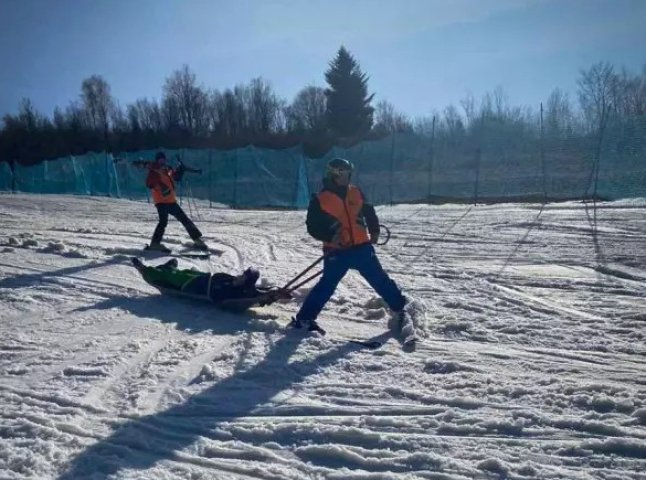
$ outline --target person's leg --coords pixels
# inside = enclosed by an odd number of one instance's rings
[[[209,294],[211,298],[216,304],[225,301],[235,299],[242,297],[244,288],[242,285],[236,284],[236,277],[225,273],[215,273],[211,275],[209,283],[210,287]]]
[[[199,239],[203,235],[200,231],[195,225],[188,217],[185,213],[177,203],[172,203],[174,204],[169,204],[169,213],[174,216],[177,220],[181,222],[184,227],[189,235],[193,240]]]
[[[328,256],[324,260],[323,273],[322,277],[309,293],[296,316],[297,321],[307,323],[315,320],[324,306],[333,294],[338,284],[347,272],[349,267],[346,257],[343,253]]]
[[[191,294],[208,296],[209,281],[211,276],[209,273],[203,273],[199,274],[196,274],[189,278],[182,286],[182,291]]]
[[[180,291],[184,289],[185,285],[189,283],[193,279],[201,274],[190,270],[182,270],[148,266],[144,271],[140,271],[145,280],[152,285]]]
[[[158,223],[154,231],[153,236],[151,241],[151,245],[156,245],[160,244],[164,234],[168,221],[168,215],[169,213],[167,204],[155,204],[158,213],[159,219]]]
[[[379,261],[371,244],[358,248],[355,252],[353,267],[363,276],[370,285],[386,302],[392,311],[399,312],[405,307],[406,300],[396,283],[392,280],[384,270]]]

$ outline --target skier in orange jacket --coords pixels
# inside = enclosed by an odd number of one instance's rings
[[[180,221],[193,241],[195,247],[201,250],[208,250],[207,246],[204,242],[200,231],[176,202],[175,181],[180,181],[184,173],[185,167],[181,164],[177,169],[173,169],[166,165],[166,153],[159,151],[155,156],[155,160],[149,167],[149,171],[146,180],[146,186],[152,190],[153,201],[158,212],[159,220],[150,243],[147,249],[165,252],[171,251],[161,243],[168,221],[168,216],[171,215]]]

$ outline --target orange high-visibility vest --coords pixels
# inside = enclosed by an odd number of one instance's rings
[[[364,203],[362,194],[358,188],[353,185],[349,185],[345,199],[340,198],[338,195],[329,191],[323,191],[318,194],[318,198],[321,210],[338,220],[341,228],[341,243],[342,247],[347,248],[356,245],[364,244],[370,241],[363,217],[361,215],[361,211]],[[339,247],[328,242],[324,242],[324,247],[329,248],[337,248]]]
[[[147,182],[148,186],[153,185],[152,190],[153,204],[168,204],[176,202],[175,184],[172,178],[173,170],[166,168],[161,168],[159,169],[151,169],[148,175]],[[165,197],[162,193],[162,185],[170,191]]]

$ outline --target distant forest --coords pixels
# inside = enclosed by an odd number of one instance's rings
[[[452,144],[476,137],[486,122],[488,132],[498,132],[499,136],[514,137],[540,134],[550,138],[602,136],[608,122],[627,122],[646,129],[646,63],[641,73],[636,74],[603,61],[580,71],[577,81],[577,98],[573,99],[560,88],[555,88],[543,104],[531,107],[510,105],[504,90],[500,87],[478,99],[468,95],[456,105],[450,105],[442,111],[428,117],[410,118],[386,100],[376,101],[368,86],[369,76],[361,70],[359,62],[342,46],[329,63],[325,76],[326,87],[306,86],[289,102],[275,94],[269,81],[259,77],[223,91],[202,86],[186,64],[165,79],[161,101],[143,98],[123,107],[112,95],[108,82],[98,74],[82,80],[79,98],[63,109],[57,106],[51,118],[37,111],[29,99],[21,99],[18,113],[4,115],[0,132],[0,160],[29,165],[45,160],[94,151],[122,152],[159,148],[207,148],[230,149],[252,144],[259,147],[279,149],[302,144],[308,156],[319,157],[335,145],[349,146],[359,142],[401,132],[427,137],[440,137]]]

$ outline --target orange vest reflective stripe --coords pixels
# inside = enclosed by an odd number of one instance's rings
[[[167,204],[176,202],[175,186],[172,177],[172,170],[165,168],[153,170],[152,174],[156,173],[160,182],[171,191],[165,196],[163,196],[161,186],[152,189],[153,204]]]
[[[346,247],[369,243],[369,236],[361,212],[363,205],[363,197],[360,191],[356,186],[349,185],[345,199],[340,198],[339,196],[329,191],[323,191],[318,194],[318,198],[322,211],[338,220],[341,227],[341,246]],[[325,248],[337,248],[339,247],[324,241]]]

